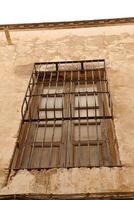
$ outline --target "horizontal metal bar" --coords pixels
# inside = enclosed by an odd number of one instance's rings
[[[106,141],[104,140],[97,140],[99,141],[95,140],[89,140],[85,141],[87,140],[84,141],[80,140],[82,141],[77,140],[79,141],[76,140],[74,142],[73,140],[73,145],[76,146],[78,146],[80,143],[80,146],[86,146],[90,145],[93,146],[97,146],[98,144],[101,145]]]
[[[56,108],[52,107],[54,108],[39,108],[39,111],[62,111],[64,109],[62,108],[58,108],[54,107]]]
[[[89,125],[90,126],[95,125],[99,125],[102,123],[99,121],[96,122],[90,121],[85,120],[87,121],[83,122],[81,120],[80,125]],[[42,123],[39,123],[38,127],[53,127],[54,126],[53,121],[50,125],[50,123],[45,124],[47,123],[44,124]],[[59,120],[57,124],[57,122],[55,123],[55,127],[61,127],[62,126],[62,122],[61,120],[61,124]],[[80,124],[78,123],[80,122],[72,121],[75,126],[76,124],[76,126]],[[30,122],[33,123],[37,123],[35,122]]]
[[[58,118],[36,118],[30,119],[32,118],[22,120],[25,122],[43,121],[53,121],[56,120],[54,121],[62,120],[60,121],[65,120],[70,120],[70,117],[62,117],[60,118],[56,117]],[[102,115],[104,116],[95,116],[97,117],[92,116],[88,116],[88,119],[95,119],[93,120],[102,119],[112,119],[112,115],[110,116],[106,116]],[[71,117],[71,120],[79,120],[80,119],[81,120],[85,120],[83,119],[87,120],[87,116],[85,117],[79,117],[81,118],[77,117]]]
[[[60,146],[60,142],[35,142],[32,144],[30,145],[38,148],[48,147],[51,147],[51,145],[54,147],[59,147]]]
[[[92,95],[103,94],[110,94],[108,91],[104,92],[106,91],[98,92],[100,91],[88,92],[84,91],[86,92],[71,92],[57,93],[53,93],[39,94],[26,95],[26,97],[34,97],[38,96],[45,97],[63,97],[63,95],[70,94],[72,94],[76,96],[85,96],[86,94],[92,96]]]
[[[75,61],[77,60],[73,61],[69,60],[71,61],[62,61],[48,62],[35,62],[35,66],[36,65],[48,64],[46,65],[50,64],[58,64],[56,63],[61,64],[74,63],[79,63],[84,62],[82,63],[86,63],[90,62],[88,63],[95,62],[103,62],[106,60],[102,59],[95,59],[91,60],[83,60]]]
[[[105,72],[106,70],[104,66],[99,67],[95,67],[91,66],[91,68],[85,69],[84,68],[84,73],[86,71],[87,72],[98,71]],[[53,70],[43,70],[45,71],[39,70],[40,71],[36,70],[35,72],[35,70],[31,73],[36,76],[39,72],[40,74],[43,73],[49,73],[47,74],[52,73],[53,73],[53,77],[55,75],[57,75],[57,71]],[[68,72],[67,73],[73,72],[74,73],[79,71],[81,75],[82,73],[83,75],[83,70],[79,69],[70,69],[72,70],[68,69],[64,69],[62,70],[58,70],[58,73]],[[43,66],[45,66],[44,64]]]
[[[53,122],[52,124],[47,124],[46,126],[46,122],[45,124],[39,124],[39,127],[53,127],[54,126]],[[56,124],[58,123],[55,123],[55,127],[61,127],[62,125],[62,123]]]
[[[33,71],[33,75],[35,75],[35,78],[39,73],[40,75],[40,76],[45,73],[47,74],[47,76],[52,73],[53,73],[53,78],[57,75],[57,71],[53,70],[49,71],[48,69],[46,72],[46,69],[42,70],[40,70],[40,67],[38,71],[37,69],[34,73]],[[83,70],[78,69],[72,70],[74,69],[69,70],[71,69],[65,69],[67,70],[63,69],[58,71],[60,75],[59,74],[59,79],[60,79],[63,72],[71,73],[72,71],[74,73],[79,71],[81,75],[82,74],[83,76]],[[106,71],[104,67],[97,68],[96,66],[96,68],[84,69],[84,72],[100,72],[98,71],[102,72],[105,72]],[[46,76],[45,80],[47,78]],[[68,78],[67,76],[66,78]]]
[[[83,125],[90,125],[88,126],[96,125],[100,125],[102,123],[100,121],[94,122],[91,121],[91,123],[88,119],[88,122],[86,119],[86,122],[81,122],[83,121],[79,122],[75,122],[74,120],[73,124],[76,125],[80,125],[78,124]]]
[[[99,106],[88,106],[86,107],[74,107],[75,110],[80,110],[93,109],[99,109]],[[39,111],[61,111],[64,109],[62,108],[39,108]]]
[[[40,141],[42,142],[34,142],[31,144],[32,143],[27,143],[23,145],[26,146],[31,146],[41,148],[47,147],[51,147],[51,145],[54,147],[59,147],[61,143],[61,142],[56,141],[50,142],[44,142]],[[82,146],[87,146],[89,145],[94,146],[98,145],[98,142],[100,146],[101,145],[106,141],[104,140],[98,140],[100,141],[94,140],[85,140],[81,141],[83,140],[78,141],[76,140],[71,143],[75,146],[78,146],[80,144]],[[18,149],[20,147],[19,143],[18,145]]]
[[[79,84],[81,85],[87,81],[87,84],[92,84],[94,81],[95,84],[99,82],[106,82],[107,84],[107,80],[105,79],[94,79],[90,80],[71,80],[72,83],[76,83],[77,86],[77,83],[81,83]],[[42,81],[44,82],[40,81],[28,84],[33,86],[36,85],[41,85],[43,83],[44,86],[47,86],[48,84],[49,79],[45,79],[45,80]],[[62,86],[63,80],[64,79],[59,79],[58,82],[58,86]],[[53,87],[53,83],[55,83],[55,79],[53,82],[53,79],[51,82]],[[70,82],[68,78],[68,81],[64,80],[67,82]]]

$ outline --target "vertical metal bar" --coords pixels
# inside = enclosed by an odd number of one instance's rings
[[[90,154],[90,140],[89,127],[88,111],[88,89],[87,91],[88,86],[87,75],[87,70],[85,70],[85,80],[86,94],[86,106],[87,120],[87,130],[88,144],[88,152],[89,158],[88,156],[88,161],[89,165],[88,163],[89,167],[91,165]]]
[[[81,145],[81,131],[80,118],[80,102],[79,98],[80,88],[80,72],[78,69],[78,115],[79,125],[78,123],[79,129],[79,137],[78,146],[79,150],[77,151],[79,151],[78,156],[78,163],[79,167],[81,164],[80,160],[81,162],[81,147],[80,149]]]
[[[50,149],[49,152],[49,167],[52,163],[52,154],[53,146],[53,142],[55,130],[56,123],[56,119],[54,119],[53,132],[52,136]]]
[[[70,75],[70,70],[68,70],[67,73],[67,78],[65,86],[65,92],[64,105],[65,117],[69,118],[70,114],[69,107],[70,109],[69,96],[70,88],[70,84],[69,77],[70,79],[69,73]],[[69,123],[70,123],[69,120],[65,120],[64,123],[64,129],[65,127],[64,134],[64,143],[65,147],[64,145],[65,149],[65,161],[67,167],[68,165],[68,150],[69,152],[68,145],[68,140],[70,128]]]
[[[64,126],[64,110],[65,112],[64,105],[65,91],[66,74],[66,71],[63,71],[63,84],[62,99],[62,128],[61,132],[62,136],[61,134],[61,139],[60,144],[61,142],[60,149],[60,155],[59,153],[60,157],[60,166],[63,167],[65,166],[65,153],[63,149],[65,149],[64,138],[64,131],[65,133]]]
[[[73,82],[72,84],[73,78],[73,72],[71,71],[70,85],[70,90],[69,94],[70,98],[70,119],[72,122],[72,115],[73,109],[72,104],[73,106],[72,102],[72,98],[73,86]]]
[[[62,120],[64,117],[64,103],[65,91],[66,77],[66,73],[68,72],[64,71],[64,76],[63,85],[63,89],[62,102]]]
[[[58,71],[58,63],[56,63],[56,71]]]
[[[81,70],[84,70],[83,62],[81,62]]]
[[[48,100],[49,93],[51,85],[53,74],[53,72],[50,72],[50,77],[49,82],[48,89],[46,97],[45,108],[46,120],[48,120],[47,114],[47,110]]]
[[[92,65],[92,72],[91,70],[92,76],[93,90],[94,95],[92,96],[94,96],[95,108],[95,122],[96,130],[97,144],[97,151],[98,153],[97,154],[99,166],[100,166],[100,151],[99,140],[98,129],[98,125],[97,121],[98,123],[97,119],[97,115],[96,111],[97,113],[96,109],[97,103],[96,103],[95,88],[95,77],[94,72],[94,68]]]
[[[56,104],[55,106],[56,102],[57,89],[59,76],[59,72],[58,70],[57,74],[55,86],[55,91],[54,96],[54,100],[53,104],[54,102],[53,108],[54,106],[54,119],[56,119],[56,112],[55,114],[56,110]]]
[[[69,73],[70,80],[69,83],[69,88],[68,95],[69,99],[68,97],[69,101],[68,112],[70,119],[68,122],[68,129],[69,129],[67,133],[68,133],[67,142],[67,164],[68,166],[72,166],[72,122],[73,124],[72,119],[72,115],[73,103],[72,98],[73,94],[72,96],[73,86],[72,82],[73,80],[72,81],[73,76],[73,72],[72,69]]]
[[[56,83],[55,88],[54,101],[54,106],[53,104],[54,110],[54,122],[53,133],[51,143],[51,147],[49,153],[49,167],[51,164],[52,159],[53,147],[53,142],[55,130],[56,118],[55,109],[56,111],[56,104],[55,106],[56,102],[57,89],[59,76],[59,71],[57,72]]]
[[[45,124],[43,135],[43,138],[41,146],[41,150],[39,162],[39,168],[41,168],[41,164],[43,152],[46,135],[47,125],[47,121],[46,119]],[[41,93],[43,93],[44,88],[44,84],[46,76],[46,73],[44,69],[44,74],[42,84]],[[40,102],[41,104],[41,101]]]

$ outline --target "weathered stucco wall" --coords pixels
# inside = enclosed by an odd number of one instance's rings
[[[134,59],[134,25],[129,25],[127,26],[122,26],[98,28],[73,29],[67,30],[59,30],[17,31],[11,32],[12,45],[7,45],[4,33],[0,31],[0,111],[1,115],[0,120],[0,194],[17,193],[30,193],[35,192],[40,193],[78,193],[101,192],[125,192],[134,191],[134,125],[133,121],[134,117]],[[106,167],[87,169],[89,168],[63,169],[57,169],[37,171],[33,171],[21,170],[16,173],[12,172],[12,175],[9,180],[7,185],[5,185],[8,173],[9,164],[12,156],[21,118],[20,109],[29,79],[33,63],[39,61],[65,60],[86,59],[97,59],[100,58],[105,58],[108,74],[109,84],[113,99],[115,128],[119,146],[120,159],[123,167],[106,168]]]

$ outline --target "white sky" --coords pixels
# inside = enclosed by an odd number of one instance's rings
[[[129,17],[133,17],[134,15],[134,0],[0,0],[0,24],[21,23],[27,23],[55,21],[63,21],[84,20],[97,19],[110,18]]]

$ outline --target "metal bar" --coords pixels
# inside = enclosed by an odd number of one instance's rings
[[[89,145],[95,146],[93,145],[98,145],[98,142],[100,146],[101,145],[104,143],[104,140],[99,140],[99,142],[96,140],[89,140],[87,145],[87,141],[80,141],[81,146],[88,146],[89,148]],[[73,144],[73,145],[78,146],[79,144],[79,139],[78,141],[74,141]],[[83,164],[84,164],[84,163],[83,162]]]
[[[81,147],[80,149],[81,145],[81,132],[80,119],[81,115],[80,117],[81,113],[80,115],[80,109],[78,109],[78,113],[79,127],[79,139],[78,146],[79,150],[77,151],[79,151],[78,156],[78,166],[82,165],[81,164]],[[80,78],[79,69],[78,72],[78,107],[80,107],[80,103],[79,98],[80,87],[79,82]]]
[[[36,142],[34,143],[34,147],[42,148],[47,147],[53,148],[52,147],[52,146],[55,147],[59,147],[60,146],[60,142],[54,142],[52,145],[52,142]],[[55,125],[55,127],[56,127],[56,126]],[[40,168],[40,167],[39,166],[39,168]]]
[[[42,144],[42,149],[40,154],[39,163],[39,169],[41,166],[42,157],[43,153],[43,149],[45,141],[46,136],[47,122],[46,120],[43,134],[43,138],[42,142],[41,146]],[[44,75],[42,83],[41,92],[44,90],[44,83],[46,75],[45,71],[44,74]],[[40,96],[40,103],[41,105],[41,94]],[[38,128],[41,127],[39,123]],[[39,108],[39,113],[40,111],[40,110]],[[35,146],[36,148],[36,143]],[[38,106],[40,107],[40,105]]]
[[[67,166],[72,166],[73,164],[73,153],[72,138],[72,128],[73,124],[71,123],[73,123],[72,119],[74,107],[73,109],[73,95],[72,97],[71,93],[74,89],[74,87],[72,86],[74,86],[72,82],[73,78],[73,73],[72,71],[68,74],[70,75],[69,88],[69,107],[68,105],[69,112],[70,120],[68,120],[68,130],[67,134],[68,132],[67,145]]]
[[[61,133],[60,148],[59,153],[60,161],[60,165],[61,167],[65,166],[65,154],[64,149],[65,151],[64,142],[64,131],[65,133],[64,128],[64,97],[65,89],[66,75],[66,71],[64,71],[63,76],[63,84],[62,88],[63,92],[62,90],[62,97],[61,95],[62,99],[62,116],[61,120],[62,122],[61,129]]]
[[[89,155],[88,160],[88,165],[90,166],[91,165],[90,152],[90,140],[89,127],[89,120],[88,115],[89,117],[88,110],[89,109],[88,106],[89,108],[88,103],[88,98],[87,100],[88,96],[87,90],[88,84],[87,75],[87,71],[85,71],[85,80],[86,94],[86,107],[87,121],[87,125],[86,123],[87,127],[87,131],[88,143],[88,157]]]
[[[101,71],[101,72],[105,71],[104,67],[100,67],[98,70],[98,68],[94,68],[86,69],[84,71],[90,72],[94,71],[95,72]],[[71,70],[67,68],[66,71],[67,72],[71,72],[72,70],[72,72],[77,74],[78,70],[79,69],[75,69],[77,66],[77,64],[73,70],[72,68]],[[39,81],[40,80],[42,79],[42,75],[44,72],[44,70],[40,71]],[[57,72],[54,70],[47,70],[48,75],[52,72]],[[35,71],[37,72],[33,72],[33,75],[37,75],[38,74],[38,70]],[[57,71],[61,72],[64,72],[66,70],[64,69],[62,69]],[[65,66],[73,68],[72,67],[74,66],[70,65],[72,66],[67,66],[67,64]],[[83,71],[82,69],[81,73],[83,73]],[[47,79],[49,77],[46,77],[46,81]],[[61,80],[60,78],[59,80]]]
[[[56,102],[56,96],[58,84],[59,72],[57,72],[56,82],[55,89],[54,103],[53,108],[54,106],[54,124],[52,138],[51,143],[51,147],[49,153],[49,167],[51,165],[52,159],[53,147],[53,143],[55,131],[55,126],[56,122],[55,119],[56,121],[56,116],[55,111],[56,113],[55,109],[56,105],[55,106]],[[58,69],[58,64],[57,67]]]
[[[104,116],[95,116],[97,117],[92,116],[88,116],[88,119],[94,119],[98,120],[99,119],[103,119],[104,117]],[[40,121],[44,121],[49,120],[47,121],[52,121],[55,119],[53,118],[46,118],[48,119],[44,118],[40,118]],[[39,118],[35,118],[31,119],[32,122],[36,122],[38,119]],[[87,116],[83,117],[80,117],[81,120],[86,120],[87,118]],[[112,117],[110,116],[106,116],[105,115],[105,119],[112,119]],[[77,120],[80,118],[78,117],[72,117],[72,120]],[[70,117],[64,117],[63,119],[66,120],[70,120]],[[56,120],[62,120],[62,118],[63,117],[57,117]],[[24,122],[28,122],[31,120],[29,119],[25,119]],[[78,111],[80,110],[79,108]]]
[[[58,63],[56,63],[56,71],[58,71]]]
[[[97,106],[95,107],[95,106],[83,106],[83,107],[74,107],[75,110],[83,110],[84,109],[84,110],[87,109],[88,110],[88,109],[99,109],[99,106]],[[40,111],[62,111],[62,108],[47,108],[46,110],[45,108],[41,108],[39,109]],[[72,114],[72,113],[69,113]],[[71,112],[73,112],[71,111]]]
[[[51,82],[53,74],[53,72],[51,72],[49,83],[48,88],[46,99],[45,106],[45,110],[47,110],[48,96],[49,98],[48,94],[49,96],[49,91],[51,86]],[[47,121],[47,111],[45,112],[46,118]]]
[[[107,82],[107,80],[105,79],[100,79],[90,80],[89,78],[88,82],[91,83],[93,83],[93,81],[96,83],[100,81]],[[40,83],[41,81],[38,82],[30,83],[30,85],[40,85]],[[49,78],[49,76],[47,79],[47,76],[44,82],[44,86],[46,84],[47,86]],[[63,77],[59,77],[59,82],[62,86]],[[77,79],[73,79],[72,81],[73,83],[77,83],[79,81]],[[80,83],[84,83],[84,80],[79,80]],[[96,70],[90,70],[90,72],[94,71]],[[50,71],[49,73],[53,72],[54,71]],[[51,83],[56,83],[54,81]],[[70,71],[65,71],[68,72],[72,72]],[[58,72],[62,72],[64,71],[60,71]],[[69,82],[69,79],[67,76],[68,80]],[[95,71],[98,72],[98,71],[99,70]],[[83,70],[86,71],[88,70]],[[75,72],[77,72],[76,70]]]
[[[95,125],[96,129],[97,143],[97,151],[98,151],[97,155],[98,159],[97,159],[99,164],[98,164],[100,167],[100,150],[99,141],[98,130],[97,117],[98,116],[96,112],[98,111],[95,109],[95,119],[96,127]],[[96,97],[94,94],[94,98],[95,106],[96,108]],[[93,89],[95,92],[95,84],[93,80]],[[92,77],[94,81],[94,71],[92,71]]]
[[[70,132],[70,122],[69,124],[70,120],[70,99],[69,95],[66,95],[65,93],[64,98],[64,109],[65,117],[69,118],[67,119],[69,120],[64,120],[64,143],[65,159],[65,166],[67,166],[69,161],[68,152],[68,142],[69,142],[68,140]],[[65,91],[68,91],[69,94],[70,88],[70,79],[69,82],[66,78]],[[67,72],[66,77],[70,76],[69,75],[69,72]]]
[[[80,63],[81,62],[85,63],[90,62],[88,63],[94,62],[98,62],[98,61],[102,62],[106,61],[103,59],[95,59],[91,60],[83,60],[75,61],[77,60],[73,61],[64,61],[50,62],[35,62],[35,65],[39,65],[50,64],[57,64],[55,63],[62,64],[75,63]]]
[[[84,66],[82,61],[81,64],[81,70],[84,70]]]
[[[88,92],[84,91],[86,92],[79,92],[79,96],[82,96],[86,94],[87,92],[87,94],[92,96],[93,95],[102,94],[100,93],[105,94],[109,94],[109,92],[101,91],[103,92],[98,91],[90,92],[86,91]],[[28,97],[34,97],[42,95],[40,96],[45,97],[48,95],[48,97],[53,97],[55,94],[56,93],[53,93],[49,94],[32,94],[31,96],[29,95],[25,96]],[[73,96],[73,94],[77,96],[78,96],[78,93],[76,92],[72,92],[68,93],[70,92],[65,92],[64,94],[72,94]],[[63,95],[63,94],[64,93],[60,93],[60,92],[55,95],[57,96],[55,97],[59,97]]]
[[[66,63],[62,66],[62,64],[60,63],[58,63],[58,66],[63,67],[64,66],[70,67],[71,66],[71,70],[70,68],[59,68],[61,69],[57,71],[61,72],[65,72],[63,71],[70,72],[76,72],[81,69],[81,62],[82,61],[78,62],[75,66],[74,64],[76,63],[71,62],[71,65],[70,65],[66,65],[69,63]],[[33,71],[33,75],[37,75],[38,71],[38,68],[40,65],[47,66],[48,69],[47,70],[42,68],[42,70],[40,72],[40,77],[38,78],[41,78],[41,76],[44,71],[48,72],[48,74],[52,72],[52,71],[55,72],[56,72],[55,67],[56,64],[54,63],[50,64],[50,66],[54,65],[54,70],[53,68],[51,69],[50,69],[48,64],[47,63],[45,64],[37,64],[39,65],[34,64],[34,70],[36,71]],[[98,67],[94,68],[92,68],[92,64],[91,67],[86,69],[85,67],[84,71],[97,71],[101,70],[99,71],[104,71],[106,70],[104,66],[103,67],[99,67],[98,69]],[[77,64],[80,64],[79,68],[78,70]],[[99,61],[96,61],[96,65],[98,62]],[[84,66],[84,61],[83,64]],[[89,63],[91,64],[91,62]]]

